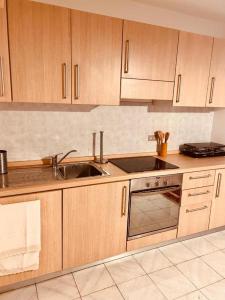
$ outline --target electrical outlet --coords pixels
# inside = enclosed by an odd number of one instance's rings
[[[148,135],[148,141],[156,141],[155,135]]]

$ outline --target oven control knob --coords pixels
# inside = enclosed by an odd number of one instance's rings
[[[146,187],[148,188],[152,185],[150,183],[146,183]]]
[[[168,185],[168,181],[166,180],[163,182],[164,186],[167,186]]]
[[[156,188],[157,187],[159,186],[159,182],[157,180],[155,183]]]

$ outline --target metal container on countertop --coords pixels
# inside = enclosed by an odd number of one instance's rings
[[[6,174],[8,173],[7,158],[7,151],[5,150],[0,150],[0,174]]]

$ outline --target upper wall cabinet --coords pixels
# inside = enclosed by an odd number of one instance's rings
[[[72,10],[72,103],[76,104],[115,105],[119,105],[120,97],[120,83],[121,61],[122,31],[122,20],[114,18]]]
[[[208,81],[209,75],[211,55],[213,42],[213,38],[185,32],[180,32],[178,52],[176,71],[175,91],[174,96],[174,100],[173,104],[176,106],[185,106],[200,107],[204,107],[206,102]]]
[[[11,63],[12,89],[14,102],[28,102],[51,103],[71,103],[71,45],[70,22],[70,11],[69,9],[52,6],[26,0],[8,0],[8,13],[9,35]]]
[[[145,24],[129,21],[124,21],[123,44],[122,83],[122,89],[121,98],[136,99],[149,99],[172,100],[175,73],[177,49],[178,37],[178,33],[176,30]]]
[[[5,0],[0,0],[0,102],[6,102],[11,101],[11,96],[10,75],[9,58],[8,45],[7,24],[6,7],[6,5]]]
[[[213,51],[212,56],[210,75],[210,79],[208,89],[207,106],[212,107],[225,107],[225,39],[214,39]]]

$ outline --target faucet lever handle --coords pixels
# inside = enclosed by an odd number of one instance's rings
[[[62,153],[57,153],[59,154],[55,154],[51,156],[52,162],[52,166],[57,166],[58,160],[58,156],[64,154]]]

